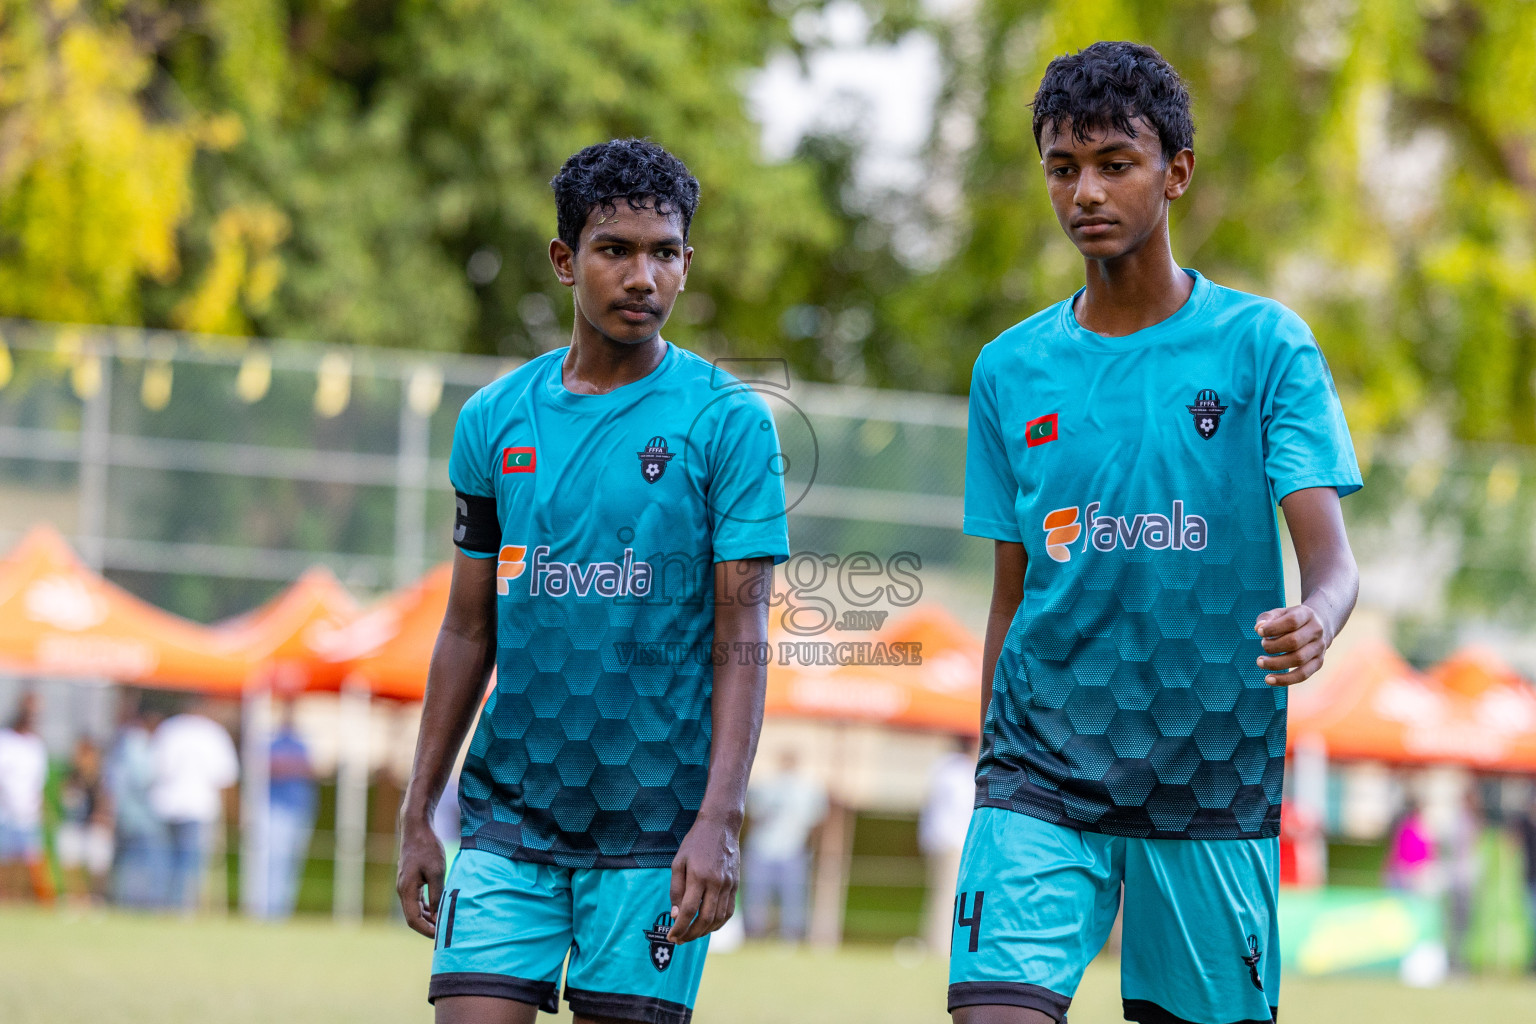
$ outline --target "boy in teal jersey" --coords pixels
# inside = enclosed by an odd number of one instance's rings
[[[400,897],[410,926],[436,940],[429,996],[440,1024],[527,1024],[540,1008],[555,1010],[561,968],[576,1021],[688,1024],[708,937],[733,914],[746,783],[761,723],[766,669],[735,653],[765,643],[772,565],[789,556],[777,435],[767,405],[745,385],[659,336],[692,262],[687,237],[699,186],[678,159],[652,143],[630,139],[590,147],[570,158],[554,181],[560,232],[549,248],[555,273],[575,294],[572,345],[537,358],[476,393],[460,413],[449,468],[457,499],[456,556],[449,606],[431,664],[415,763],[401,817]],[[463,846],[448,874],[430,820],[494,666],[497,681],[478,718],[459,786]]]
[[[1029,1024],[1063,1020],[1084,968],[1102,946],[1124,898],[1122,989],[1126,1019],[1153,1024],[1272,1021],[1278,1007],[1277,839],[1285,746],[1286,686],[1313,675],[1354,604],[1358,581],[1338,501],[1362,482],[1327,365],[1303,321],[1276,302],[1224,288],[1173,262],[1167,209],[1189,187],[1194,163],[1189,97],[1176,72],[1151,48],[1128,43],[1101,43],[1051,62],[1034,101],[1034,129],[1052,202],[1062,227],[1084,256],[1086,288],[1005,332],[982,350],[973,371],[966,471],[965,530],[996,541],[995,580],[984,655],[984,716],[976,804],[957,885],[948,1005],[958,1024]],[[1301,603],[1285,608],[1275,503],[1283,509],[1301,568]]]

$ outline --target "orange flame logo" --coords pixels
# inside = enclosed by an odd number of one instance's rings
[[[505,545],[500,549],[496,575],[497,594],[505,596],[510,594],[510,581],[522,575],[526,567],[524,560],[527,546],[517,545]]]
[[[1067,562],[1071,556],[1071,546],[1081,535],[1082,528],[1078,521],[1079,507],[1073,506],[1052,511],[1045,517],[1043,528],[1046,532],[1046,551],[1052,559],[1059,562]]]

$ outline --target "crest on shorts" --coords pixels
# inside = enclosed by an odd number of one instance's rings
[[[655,483],[663,476],[667,463],[676,455],[668,450],[665,437],[655,435],[647,443],[645,448],[638,453],[643,477],[647,483]]]
[[[1185,407],[1193,416],[1196,430],[1203,439],[1208,440],[1217,432],[1222,414],[1227,411],[1227,407],[1219,404],[1219,397],[1215,391],[1210,389],[1203,389],[1198,392],[1195,403]]]
[[[673,960],[675,945],[667,936],[675,920],[668,912],[662,912],[655,920],[651,928],[643,931],[650,945],[650,959],[657,972],[665,972]]]
[[[1247,938],[1249,953],[1241,957],[1250,970],[1250,979],[1255,988],[1263,992],[1263,986],[1258,967],[1262,954],[1259,948],[1258,940],[1256,935],[1250,934]]]

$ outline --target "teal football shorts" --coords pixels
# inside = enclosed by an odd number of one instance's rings
[[[707,952],[708,935],[679,946],[665,940],[671,926],[670,869],[574,869],[512,860],[490,852],[462,849],[449,871],[440,905],[428,1000],[465,995],[510,998],[556,1012],[561,969],[565,967],[565,997],[574,1013],[655,1024],[689,1024]]]
[[[1062,1022],[1086,967],[1105,944],[1124,894],[1121,982],[1125,1019],[1151,1024],[1268,1024],[1277,1013],[1280,976],[1278,957],[1278,840],[1134,839],[1076,830],[1006,809],[985,807],[975,810],[963,852],[957,888],[950,963],[949,1010],[971,1005],[1009,1005],[1037,1009]]]

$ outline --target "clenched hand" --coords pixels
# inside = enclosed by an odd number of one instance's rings
[[[725,823],[700,816],[686,835],[672,864],[671,892],[673,925],[668,934],[669,941],[683,943],[713,932],[726,923],[733,914],[740,873],[740,859],[738,830]]]
[[[1268,654],[1257,659],[1258,666],[1270,673],[1264,678],[1267,685],[1292,685],[1310,677],[1322,667],[1326,650],[1333,638],[1327,635],[1321,619],[1310,606],[1303,604],[1292,607],[1267,611],[1258,617],[1255,628],[1263,639],[1262,646]]]

